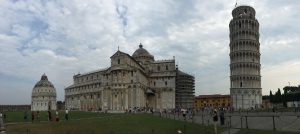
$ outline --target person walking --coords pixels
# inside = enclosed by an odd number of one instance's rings
[[[214,133],[217,134],[217,130],[218,116],[216,108],[213,113],[213,117],[214,129]]]
[[[184,120],[186,120],[186,118],[187,110],[183,109],[182,112]]]
[[[222,127],[225,123],[224,124],[225,120],[224,115],[224,110],[221,110],[220,113],[219,117],[220,115],[220,123]]]
[[[66,109],[65,112],[65,120],[68,121],[69,119],[68,113],[69,113],[68,109]]]
[[[59,116],[58,113],[59,115],[58,111],[55,112],[56,118],[56,122],[60,121],[59,120]]]
[[[39,111],[37,111],[36,118],[39,123],[40,119]]]
[[[48,109],[48,121],[51,121],[52,120],[52,116],[50,111]]]
[[[28,120],[28,114],[26,110],[24,113],[24,117],[23,117],[25,122],[29,121]]]
[[[3,116],[4,121],[6,121],[6,117],[7,117],[5,112],[4,111]]]
[[[31,115],[32,123],[34,121],[35,117],[35,113],[36,112],[32,111]]]

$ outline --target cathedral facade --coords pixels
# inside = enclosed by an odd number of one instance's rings
[[[154,56],[147,51],[143,47],[141,43],[138,49],[134,52],[132,56],[119,50],[110,57],[111,61],[111,66],[107,68],[93,71],[87,73],[74,75],[73,78],[73,84],[65,89],[65,100],[67,109],[84,110],[101,110],[122,111],[138,108],[169,109],[175,108],[176,70],[174,58],[169,60],[154,60]]]

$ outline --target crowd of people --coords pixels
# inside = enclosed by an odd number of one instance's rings
[[[182,116],[183,120],[191,120],[193,121],[194,116],[195,116],[200,113],[201,113],[201,115],[205,114],[212,118],[215,133],[217,133],[217,127],[220,123],[221,126],[225,126],[225,113],[229,111],[230,111],[230,109],[225,107],[221,108],[209,107],[206,108],[197,109],[189,108],[184,109],[186,108],[167,109],[169,110],[165,109],[159,111],[160,115],[160,116],[164,116],[165,114],[166,118],[168,114],[173,114],[175,117],[177,114],[177,118],[181,118],[179,117]]]
[[[60,121],[59,112],[57,110],[54,112],[53,112],[49,110],[47,112],[47,117],[48,121],[53,121],[58,122]],[[40,112],[38,111],[31,111],[31,122],[38,121],[39,123],[40,119]],[[69,119],[69,112],[67,108],[64,112],[64,117],[67,122]],[[23,117],[24,121],[26,121],[27,122],[30,117],[29,116],[27,111],[25,111]],[[55,116],[52,115],[55,114]]]

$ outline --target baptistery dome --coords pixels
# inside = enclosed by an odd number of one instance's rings
[[[56,91],[52,83],[50,82],[45,74],[43,74],[40,81],[37,82],[34,87],[32,91],[32,95],[31,110],[34,111],[43,111],[52,110],[56,110]]]
[[[53,84],[49,81],[48,80],[47,76],[44,74],[43,74],[40,81],[37,82],[34,87],[52,87],[54,90],[54,88]]]

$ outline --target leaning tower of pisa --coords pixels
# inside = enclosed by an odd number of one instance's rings
[[[262,103],[262,95],[261,82],[260,67],[261,69],[260,60],[260,54],[259,31],[259,24],[255,17],[255,11],[253,7],[247,6],[239,6],[232,10],[232,19],[229,24],[230,32],[230,86],[231,104],[235,110],[239,109],[260,108]]]

